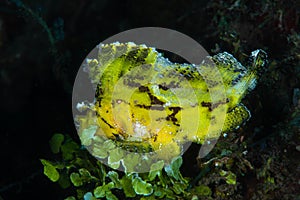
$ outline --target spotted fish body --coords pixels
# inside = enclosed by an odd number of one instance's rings
[[[188,141],[202,143],[207,136],[209,129],[219,133],[208,136],[214,138],[218,136],[220,132],[227,132],[238,127],[250,118],[250,112],[241,102],[242,98],[255,87],[259,73],[265,64],[266,54],[261,50],[254,51],[251,56],[254,65],[247,68],[241,65],[231,54],[224,52],[208,58],[215,63],[216,69],[207,64],[200,65],[172,63],[153,48],[132,43],[112,43],[110,44],[99,44],[98,59],[87,60],[87,68],[92,82],[96,87],[94,111],[96,111],[99,126],[102,130],[99,134],[112,139],[125,148],[134,149],[134,151],[154,151],[169,145],[171,151],[180,153],[180,144]],[[216,100],[212,103],[211,93],[217,94]],[[225,113],[225,121],[219,119],[220,113]],[[220,90],[224,92],[225,98],[218,95]]]

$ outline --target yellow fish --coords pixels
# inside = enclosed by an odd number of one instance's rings
[[[228,132],[237,128],[250,118],[250,112],[241,102],[245,95],[254,88],[261,72],[265,68],[267,55],[262,49],[251,52],[251,65],[244,67],[230,54],[226,52],[209,57],[210,61],[215,62],[215,67],[205,64],[200,65],[172,63],[154,48],[132,43],[112,43],[110,44],[100,44],[98,58],[87,60],[87,67],[91,81],[96,85],[95,102],[93,109],[96,113],[98,125],[102,131],[97,131],[98,136],[104,136],[113,140],[120,146],[133,151],[151,152],[167,147],[172,154],[179,154],[181,150],[181,145],[185,142],[203,143],[210,130],[209,138],[216,138],[223,132]],[[216,98],[212,101],[212,94],[217,94]],[[224,114],[224,120],[219,117]]]

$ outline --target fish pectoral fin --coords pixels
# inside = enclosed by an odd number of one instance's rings
[[[239,104],[226,114],[226,117],[223,128],[223,132],[228,132],[237,129],[244,123],[248,120],[250,119],[251,115],[247,107],[242,104]]]

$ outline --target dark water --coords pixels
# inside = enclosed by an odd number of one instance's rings
[[[82,0],[75,1],[57,0],[33,1],[9,0],[0,2],[0,47],[1,127],[0,153],[1,157],[0,184],[0,196],[4,199],[62,199],[72,192],[62,189],[43,175],[43,167],[40,162],[41,158],[54,159],[47,142],[54,133],[70,134],[79,143],[73,121],[71,103],[72,85],[78,69],[88,52],[107,37],[132,28],[151,26],[174,29],[190,36],[199,42],[210,53],[221,51],[227,51],[243,62],[252,50],[261,48],[268,52],[270,68],[258,87],[245,102],[251,111],[253,118],[243,129],[245,137],[252,138],[248,151],[274,152],[279,159],[284,150],[288,151],[293,158],[286,156],[284,167],[295,177],[299,176],[299,169],[289,165],[298,160],[300,152],[295,149],[300,141],[291,142],[298,132],[278,147],[275,141],[283,139],[277,135],[278,125],[288,128],[288,123],[297,105],[293,104],[293,93],[295,88],[299,88],[299,57],[300,53],[299,24],[299,2],[293,1],[247,1],[186,1],[182,0],[170,2],[156,0],[134,1]],[[254,181],[246,185],[245,179],[241,178],[244,187],[237,193],[243,194],[245,199],[252,199],[257,183],[254,172],[249,172],[246,177]],[[183,167],[185,176],[195,176],[189,169],[197,173],[196,160],[189,162],[195,156],[192,152],[191,158],[187,157]],[[262,158],[250,153],[249,160],[257,168],[262,166]],[[295,193],[294,187],[297,187],[297,183],[291,183],[288,191],[281,191],[283,197],[283,193]],[[275,199],[279,196],[272,193],[265,199]],[[297,118],[293,125],[299,127]],[[285,179],[284,184],[295,179]],[[197,146],[192,149],[197,152]],[[54,42],[50,40],[54,36]]]

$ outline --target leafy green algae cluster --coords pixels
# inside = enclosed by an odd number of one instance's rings
[[[233,199],[243,198],[240,193],[241,180],[249,170],[253,170],[253,166],[245,157],[245,152],[247,148],[247,143],[237,144],[232,141],[237,139],[233,134],[225,139],[229,141],[220,140],[211,154],[204,160],[198,163],[200,171],[191,173],[194,175],[184,176],[182,170],[189,170],[183,164],[183,157],[177,157],[172,159],[171,163],[167,165],[162,161],[158,161],[150,166],[150,171],[146,173],[124,172],[118,171],[104,164],[91,155],[84,147],[79,145],[67,135],[59,134],[54,134],[50,141],[50,146],[52,151],[55,155],[55,162],[43,159],[40,160],[44,167],[44,173],[51,181],[56,183],[66,190],[66,194],[65,199],[83,199],[87,200],[92,199],[194,199]],[[188,162],[188,168],[192,168],[192,160],[184,160]],[[269,176],[271,181],[273,176]]]
[[[211,192],[210,188],[204,185],[197,186],[191,189],[189,187],[190,183],[190,179],[182,176],[180,169],[182,162],[182,157],[177,157],[173,159],[169,165],[164,166],[163,160],[151,165],[151,170],[147,173],[128,173],[118,172],[106,166],[91,156],[86,149],[82,148],[68,136],[61,134],[54,134],[50,141],[50,145],[53,153],[58,155],[62,161],[56,162],[41,159],[44,169],[44,173],[51,181],[56,182],[63,188],[73,188],[75,194],[65,198],[69,200],[76,199],[83,199],[87,200],[98,199],[121,199],[125,198],[144,199],[177,199],[181,198],[188,199],[196,199],[201,196],[210,196]]]

